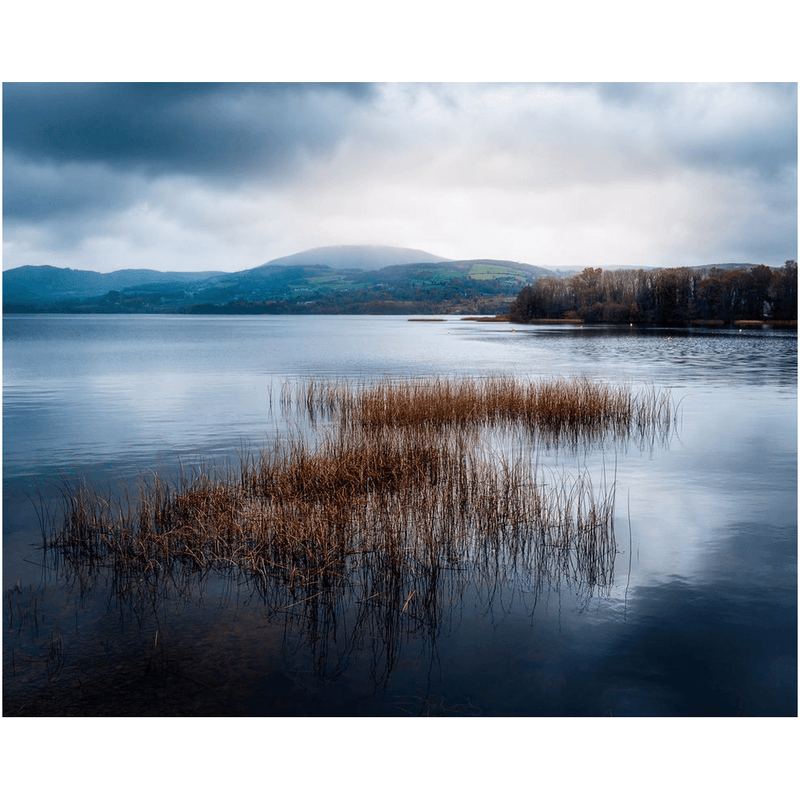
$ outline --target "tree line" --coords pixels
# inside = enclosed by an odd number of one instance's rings
[[[568,278],[542,277],[520,291],[509,310],[510,320],[521,323],[545,319],[579,319],[586,322],[682,325],[701,323],[731,324],[736,320],[797,321],[797,261],[786,261],[782,268],[759,265],[748,269],[696,268],[681,267],[652,270],[636,269],[608,270],[589,268]]]

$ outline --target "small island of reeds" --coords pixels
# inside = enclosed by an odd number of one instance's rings
[[[344,381],[311,379],[284,385],[279,404],[285,414],[306,420],[307,431],[285,436],[271,447],[242,457],[238,466],[186,474],[171,483],[156,475],[141,484],[137,497],[114,498],[83,485],[63,489],[63,515],[45,525],[45,549],[84,577],[105,571],[122,591],[150,580],[232,572],[257,586],[274,611],[304,604],[335,606],[345,598],[370,607],[430,619],[443,576],[523,576],[536,587],[563,579],[585,586],[589,592],[611,585],[614,555],[614,481],[602,475],[595,485],[586,471],[567,476],[540,466],[539,450],[613,439],[646,443],[668,436],[675,423],[675,408],[667,391],[638,391],[581,378],[526,381],[509,375],[486,378],[383,379],[359,385]]]

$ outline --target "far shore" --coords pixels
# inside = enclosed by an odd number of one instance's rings
[[[797,329],[797,320],[735,320],[731,322],[715,319],[688,320],[683,326],[676,323],[627,323],[630,327],[709,327],[722,328],[726,327],[737,328],[774,328]],[[580,318],[544,318],[527,320],[525,322],[515,321],[515,324],[538,325],[575,324],[602,327],[610,325],[624,326],[626,323],[588,322]],[[513,322],[508,315],[496,315],[494,316],[479,316],[461,317],[461,321],[490,322]]]

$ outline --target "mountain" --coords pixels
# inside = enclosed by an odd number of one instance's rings
[[[326,266],[336,269],[374,270],[393,265],[419,263],[439,263],[449,260],[424,251],[407,248],[363,245],[361,246],[335,246],[314,248],[270,261],[261,266]]]
[[[317,248],[277,259],[255,268],[232,273],[220,272],[177,273],[148,270],[123,270],[107,274],[45,266],[26,266],[3,272],[3,308],[4,312],[150,313],[502,313],[523,286],[550,271],[532,265],[492,259],[451,261],[423,251],[404,248],[366,246]]]
[[[225,274],[218,272],[165,272],[143,269],[128,269],[107,273],[59,268],[48,265],[34,266],[28,265],[3,272],[3,304],[79,299],[100,295],[112,291],[123,291],[134,287],[174,285],[184,286],[197,283],[215,275]]]

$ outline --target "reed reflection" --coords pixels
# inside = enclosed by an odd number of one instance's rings
[[[670,436],[676,412],[668,393],[643,392],[581,380],[528,383],[502,376],[483,380],[381,381],[366,385],[312,381],[284,387],[280,405],[286,414],[305,415],[313,430],[287,436],[270,449],[243,457],[238,467],[185,475],[171,483],[156,475],[141,485],[135,498],[98,492],[86,485],[64,488],[62,514],[45,522],[45,548],[51,567],[70,578],[81,595],[104,589],[139,613],[157,616],[162,603],[198,595],[209,582],[228,587],[221,595],[234,598],[233,585],[258,598],[265,619],[293,634],[286,639],[305,648],[320,679],[342,670],[350,654],[371,651],[375,686],[386,685],[405,641],[424,640],[433,645],[466,592],[476,593],[490,603],[495,587],[514,585],[536,599],[546,589],[566,585],[588,598],[613,586],[615,485],[603,476],[597,489],[586,469],[571,475],[543,468],[534,446],[499,448],[497,435],[524,437],[556,447],[610,437],[651,445]]]

